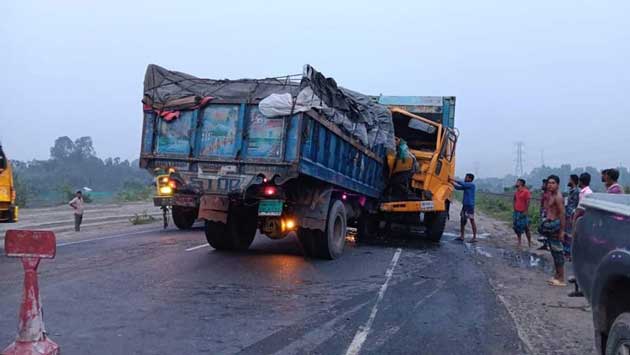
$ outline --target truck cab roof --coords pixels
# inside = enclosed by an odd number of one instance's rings
[[[390,109],[395,108],[401,109],[413,114],[419,115],[430,120],[441,124],[450,128],[454,128],[454,120],[455,96],[393,96],[379,95],[372,98],[379,104],[389,107]]]

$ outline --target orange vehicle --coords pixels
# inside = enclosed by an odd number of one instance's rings
[[[10,162],[6,156],[1,145],[0,147],[0,223],[13,222],[17,222],[18,218],[18,208],[16,205],[16,195],[12,171]]]

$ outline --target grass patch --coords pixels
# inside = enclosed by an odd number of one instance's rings
[[[137,213],[132,217],[129,220],[131,224],[135,225],[139,225],[152,223],[156,221],[156,218],[151,215],[150,216],[146,210],[141,214]]]
[[[511,223],[513,216],[513,193],[498,194],[483,192],[477,192],[475,198],[475,208],[478,210],[495,219]],[[539,194],[533,193],[532,199],[529,210],[529,217],[531,226],[531,230],[536,231],[541,221],[540,218],[540,198]],[[463,194],[458,190],[454,195],[457,200],[461,202]]]

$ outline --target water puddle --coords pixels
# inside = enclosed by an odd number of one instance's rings
[[[493,258],[504,261],[510,266],[512,267],[543,270],[548,272],[552,270],[553,266],[546,258],[526,250],[511,250],[473,243],[469,243],[468,240],[463,243],[467,252],[487,258]],[[450,232],[448,236],[453,236],[457,237],[458,236]]]
[[[443,235],[443,237],[454,238],[459,238],[459,234],[450,232],[444,232]],[[489,233],[480,233],[482,234],[478,234],[477,238],[483,240],[489,239],[491,236],[491,234]],[[472,234],[465,234],[465,237],[468,241],[468,239],[472,239]]]

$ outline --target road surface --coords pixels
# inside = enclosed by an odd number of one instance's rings
[[[274,241],[258,235],[249,252],[233,253],[215,251],[207,245],[201,227],[190,231],[160,230],[153,224],[144,231],[101,236],[59,244],[56,260],[44,260],[40,266],[40,282],[47,329],[51,338],[61,345],[63,354],[437,354],[525,354],[513,320],[490,286],[486,276],[470,253],[450,234],[438,245],[401,241],[375,245],[357,245],[348,238],[344,257],[333,261],[305,259],[295,237]],[[0,257],[0,348],[14,340],[22,278],[21,265],[14,259]]]

